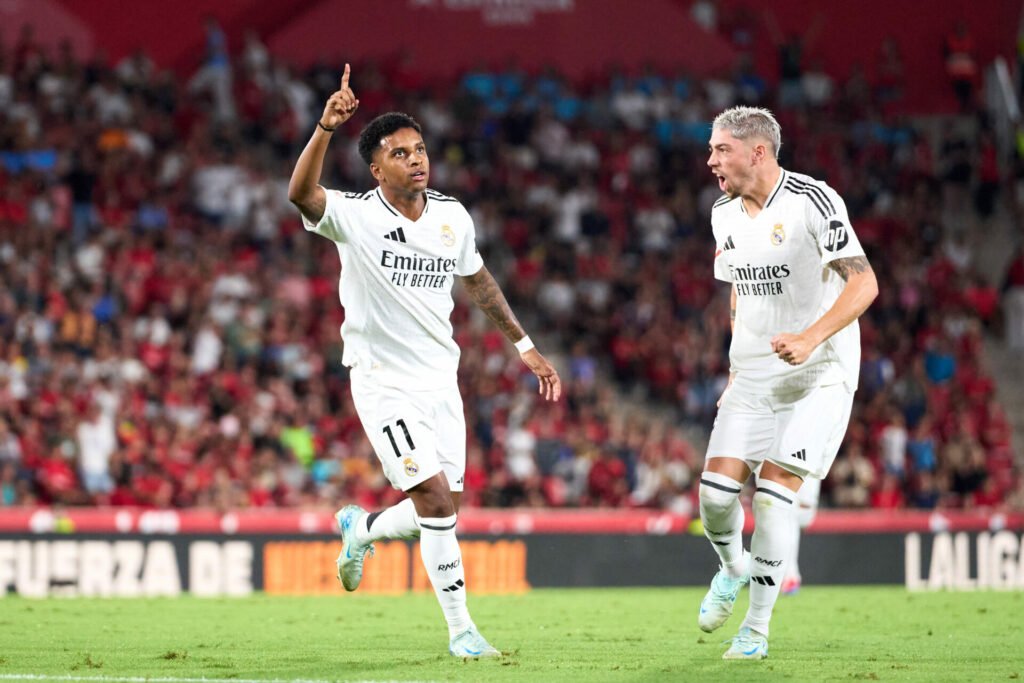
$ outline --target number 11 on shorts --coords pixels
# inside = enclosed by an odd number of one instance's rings
[[[404,419],[399,419],[394,423],[400,426],[410,450],[415,450],[415,446],[408,429],[405,423]],[[402,456],[394,436],[390,425],[384,426],[382,431],[387,434],[388,437],[397,457],[402,457]]]

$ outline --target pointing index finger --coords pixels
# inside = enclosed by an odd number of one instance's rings
[[[341,91],[347,88],[349,83],[350,71],[350,67],[349,63],[346,63],[343,75],[341,81]]]

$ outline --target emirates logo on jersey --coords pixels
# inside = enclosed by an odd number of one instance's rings
[[[454,246],[456,239],[455,235],[451,228],[447,225],[443,225],[441,231],[441,239],[443,244],[448,247]]]
[[[786,236],[781,223],[776,223],[773,228],[770,238],[773,245],[778,246],[782,245]]]

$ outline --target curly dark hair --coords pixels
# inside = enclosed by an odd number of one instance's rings
[[[412,128],[418,133],[422,134],[421,126],[409,115],[399,112],[390,112],[381,115],[370,121],[360,133],[358,145],[359,154],[368,165],[372,164],[374,151],[379,148],[381,139],[403,128]]]

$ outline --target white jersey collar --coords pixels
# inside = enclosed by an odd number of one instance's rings
[[[375,189],[375,193],[380,201],[389,212],[398,217],[409,220],[409,219],[398,211],[394,206],[389,203],[378,185]],[[427,213],[429,206],[429,198],[425,190],[423,194],[425,201],[423,212],[421,213],[421,217]]]

